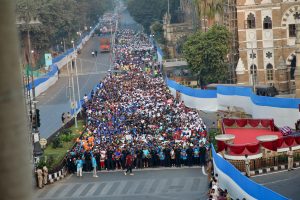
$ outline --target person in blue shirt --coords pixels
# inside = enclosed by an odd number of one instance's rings
[[[181,163],[182,165],[186,165],[187,163],[187,158],[186,149],[184,148],[182,148],[181,153]]]
[[[78,157],[77,161],[76,159],[77,172],[77,176],[83,177],[82,176],[82,169],[83,163],[80,157]]]
[[[98,177],[97,174],[97,164],[96,160],[94,156],[92,156],[92,161],[93,173],[93,177]]]
[[[143,159],[144,167],[149,167],[149,164],[150,154],[148,149],[144,147],[143,150]]]
[[[165,162],[164,164],[165,160],[165,156],[163,152],[164,151],[160,151],[159,153],[160,165],[161,166],[165,166]]]
[[[194,163],[195,165],[199,165],[200,164],[199,153],[199,146],[197,145],[194,149]]]

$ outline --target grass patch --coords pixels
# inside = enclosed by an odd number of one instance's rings
[[[75,125],[63,131],[55,138],[53,142],[47,145],[46,149],[44,149],[44,153],[39,164],[37,165],[46,165],[50,171],[52,170],[59,165],[60,165],[64,158],[68,150],[70,150],[73,146],[75,142],[76,138],[78,138],[81,134],[81,133],[84,129],[84,125],[85,125],[83,120],[79,120],[78,123],[78,128],[75,128]]]

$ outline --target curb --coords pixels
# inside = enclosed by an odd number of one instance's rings
[[[48,180],[50,184],[51,182],[51,184],[60,180],[66,177],[67,175],[67,171],[65,169],[65,167],[63,168],[57,172],[48,175]]]
[[[285,165],[281,165],[265,168],[253,171],[250,172],[251,176],[259,175],[262,174],[266,174],[272,172],[286,170],[288,169],[288,165],[286,163]],[[300,166],[300,162],[294,162],[293,167],[296,168],[294,167],[298,167]]]

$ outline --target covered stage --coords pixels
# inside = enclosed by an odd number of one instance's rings
[[[284,135],[282,130],[279,129],[274,123],[274,119],[234,119],[224,118],[222,122],[222,129],[223,135],[216,138],[217,142],[218,152],[225,151],[226,155],[233,156],[243,156],[247,154],[253,157],[262,156],[262,149],[270,150],[275,152],[284,150],[289,147],[300,146],[300,135]]]

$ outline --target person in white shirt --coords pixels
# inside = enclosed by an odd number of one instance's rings
[[[292,148],[293,147],[289,147],[289,150],[287,151],[288,161],[288,171],[293,170],[293,153],[294,155]]]

